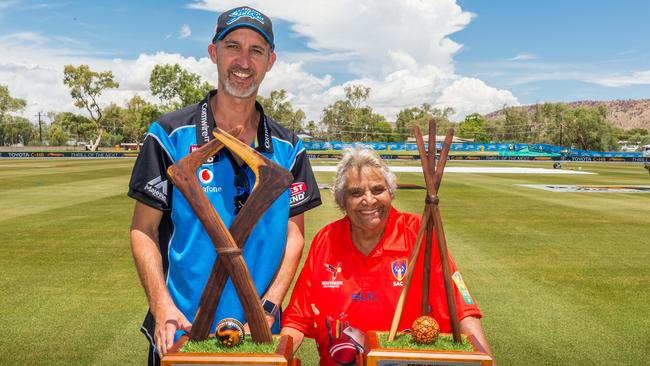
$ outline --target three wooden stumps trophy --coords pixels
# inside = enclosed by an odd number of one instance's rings
[[[236,364],[241,365],[300,365],[300,361],[292,356],[292,339],[287,335],[274,339],[269,328],[260,299],[242,255],[242,248],[255,225],[272,203],[288,188],[292,181],[291,173],[257,152],[236,138],[241,132],[241,128],[231,131],[232,135],[215,128],[213,134],[215,138],[170,167],[167,173],[173,183],[187,200],[208,234],[218,255],[200,300],[190,333],[181,337],[161,360],[163,366],[195,364],[210,365]],[[198,181],[197,170],[205,161],[219,152],[224,146],[243,161],[255,172],[256,182],[249,197],[228,230],[205,194]],[[192,341],[207,341],[231,347],[243,341],[244,335],[239,322],[234,319],[225,320],[223,329],[218,329],[213,339],[210,330],[221,294],[228,278],[232,280],[250,328],[252,343],[270,345],[271,353],[240,351],[235,346],[232,352],[213,351],[209,352],[184,352],[182,348]]]
[[[370,332],[366,343],[365,363],[369,366],[404,366],[408,365],[429,366],[449,366],[453,365],[474,366],[491,366],[494,361],[473,335],[461,335],[454,294],[447,247],[440,211],[438,193],[453,137],[453,129],[448,129],[437,163],[436,160],[436,124],[430,120],[428,135],[428,150],[425,150],[423,138],[419,128],[415,127],[416,140],[426,186],[426,194],[424,210],[414,249],[411,255],[405,276],[403,288],[399,298],[389,332]],[[431,279],[431,260],[433,236],[435,234],[441,262],[446,301],[450,318],[452,335],[439,334],[439,327],[434,318],[425,315],[429,312],[429,286]],[[425,240],[421,316],[413,324],[410,335],[402,334],[400,338],[408,337],[406,341],[397,342],[397,330],[405,304],[406,298],[420,251],[423,236]],[[450,338],[449,342],[434,342],[439,337]]]

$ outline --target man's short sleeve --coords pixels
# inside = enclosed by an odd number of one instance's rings
[[[301,140],[297,140],[296,147],[297,152],[294,165],[291,168],[291,173],[293,174],[294,180],[290,188],[290,217],[296,216],[321,204],[320,192],[308,158],[304,147]]]
[[[145,139],[142,148],[134,165],[129,186],[129,196],[150,206],[157,209],[166,211],[171,209],[171,203],[172,185],[167,176],[166,172],[167,168],[173,164],[172,158],[167,150],[163,146],[159,138],[152,134],[150,129],[150,132]]]

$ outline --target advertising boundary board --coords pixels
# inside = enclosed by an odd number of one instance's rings
[[[571,156],[547,157],[549,156],[507,156],[485,155],[449,155],[447,160],[474,161],[551,161],[574,162],[616,162],[639,163],[650,163],[650,158],[646,157],[611,157]],[[40,151],[0,151],[0,158],[12,158],[16,159],[39,158],[134,158],[138,156],[137,152],[113,152],[69,151],[54,152]],[[309,159],[340,159],[343,153],[307,153]],[[418,155],[411,155],[381,154],[381,159],[392,160],[420,160]]]
[[[100,151],[96,152],[88,151],[55,151],[51,152],[45,151],[0,151],[0,158],[75,158],[134,158],[138,156],[138,152],[104,152]]]
[[[550,161],[573,162],[616,162],[641,163],[650,162],[650,158],[636,157],[597,157],[575,156],[561,156],[557,157],[535,156],[500,156],[492,155],[488,156],[474,155],[449,155],[447,160],[478,161]],[[343,154],[331,153],[307,153],[309,159],[340,159]],[[420,160],[420,157],[416,155],[388,155],[380,154],[381,158],[387,160]]]

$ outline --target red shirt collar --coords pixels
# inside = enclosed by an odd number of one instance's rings
[[[401,215],[399,213],[395,208],[391,206],[385,229],[379,242],[367,257],[368,258],[377,257],[382,255],[384,250],[385,251],[408,252],[409,245],[404,240],[404,224],[399,219]],[[347,246],[352,250],[356,252],[360,255],[363,255],[355,245],[353,244],[351,236],[351,223],[347,215],[344,219],[345,223],[344,227],[347,232],[345,237],[347,242]]]

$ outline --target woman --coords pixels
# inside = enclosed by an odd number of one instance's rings
[[[392,207],[396,186],[396,179],[385,164],[372,150],[348,150],[338,165],[335,183],[333,190],[336,203],[345,214],[344,218],[328,224],[314,238],[307,258],[292,294],[290,302],[282,317],[282,333],[293,337],[296,350],[305,336],[315,339],[318,345],[321,365],[343,365],[354,364],[354,356],[364,344],[353,335],[371,330],[388,330],[403,286],[403,281],[420,224],[420,216],[400,212]],[[485,348],[489,349],[480,324],[481,314],[450,257],[451,271],[455,280],[455,296],[461,332],[475,335]],[[442,332],[451,332],[438,251],[432,250],[430,297],[430,314],[439,322]],[[400,323],[399,330],[408,329],[420,313],[423,263],[421,252]]]

